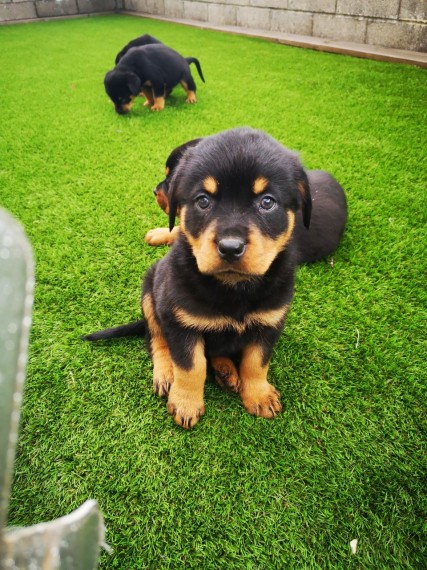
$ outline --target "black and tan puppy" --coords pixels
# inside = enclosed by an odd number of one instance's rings
[[[120,59],[115,68],[107,73],[104,80],[105,89],[108,95],[113,102],[117,113],[122,114],[129,112],[136,96],[142,93],[146,98],[146,105],[150,105],[152,110],[162,110],[165,105],[165,97],[176,85],[181,84],[187,94],[186,103],[196,103],[196,86],[190,71],[189,63],[194,63],[202,80],[204,79],[199,61],[193,57],[185,58],[172,49],[160,43],[131,48]]]
[[[180,230],[170,252],[149,269],[143,283],[142,298],[143,321],[87,335],[87,340],[145,333],[154,366],[154,390],[161,395],[168,395],[168,409],[177,423],[187,428],[195,425],[204,412],[203,394],[207,370],[207,358],[223,358],[235,362],[238,369],[238,390],[245,408],[251,414],[267,418],[274,417],[281,409],[279,392],[268,382],[267,373],[273,348],[281,332],[293,296],[295,268],[303,256],[295,238],[298,225],[303,224],[301,230],[308,231],[312,207],[309,179],[297,156],[263,132],[245,128],[239,128],[208,137],[185,149],[168,181],[168,192],[170,229],[174,226],[176,213],[180,208]],[[341,225],[345,224],[345,213],[341,212]],[[341,188],[330,176],[329,183]]]
[[[162,44],[162,42],[156,38],[148,34],[144,34],[127,43],[117,55],[115,59],[115,65],[117,65],[120,60],[130,49],[134,47],[138,47],[151,44]]]
[[[312,210],[309,230],[304,226],[302,213],[297,215],[292,239],[296,254],[296,263],[300,264],[314,262],[331,254],[337,248],[343,233],[347,216],[347,210],[346,199],[342,188],[329,173],[317,170],[305,170],[309,183],[312,202]],[[161,209],[169,215],[169,196],[170,182],[173,178],[174,172],[187,149],[197,145],[203,139],[199,138],[187,142],[173,150],[166,161],[165,178],[154,189],[156,200]],[[145,237],[145,241],[151,245],[172,245],[179,232],[179,226],[175,226],[170,232],[168,228],[156,228],[148,232]]]

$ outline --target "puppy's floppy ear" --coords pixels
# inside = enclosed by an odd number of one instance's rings
[[[301,206],[304,226],[308,229],[310,224],[311,215],[312,207],[312,201],[311,196],[310,187],[307,175],[301,165],[298,169],[297,178],[297,183],[298,189],[301,199]]]
[[[169,190],[168,194],[169,202],[169,229],[171,232],[175,224],[175,220],[180,199],[179,192],[180,187],[180,183],[183,177],[184,165],[185,160],[181,160],[176,168],[172,177],[169,183]]]
[[[141,81],[137,75],[134,73],[130,72],[126,74],[126,83],[131,93],[131,94],[135,96],[139,94],[141,89]]]
[[[168,180],[169,217],[169,226],[170,232],[174,226],[180,200],[179,191],[180,183],[183,177],[186,165],[188,161],[188,154],[191,153],[191,149],[197,145],[203,138],[199,138],[197,139],[193,139],[174,149],[167,160],[166,165],[170,171],[167,178]]]
[[[178,165],[180,160],[187,149],[197,145],[203,138],[198,138],[189,141],[175,148],[170,154],[166,162],[167,176],[172,176],[174,170]]]
[[[106,89],[107,87],[107,85],[110,78],[113,70],[109,70],[111,71],[108,71],[104,77],[104,85]]]

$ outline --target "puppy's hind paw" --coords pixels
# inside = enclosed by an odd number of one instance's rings
[[[222,388],[230,390],[234,392],[239,392],[240,384],[240,379],[236,368],[234,364],[230,359],[222,357],[213,357],[211,360],[211,365],[214,371],[215,380]]]

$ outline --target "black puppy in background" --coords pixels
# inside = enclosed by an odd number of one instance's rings
[[[144,34],[127,43],[117,55],[115,59],[115,65],[117,65],[120,60],[130,49],[134,47],[138,47],[151,44],[162,44],[162,42],[156,38],[148,34]]]
[[[130,48],[121,58],[115,68],[107,73],[104,80],[105,89],[108,95],[113,102],[117,113],[122,114],[129,113],[136,95],[143,94],[147,100],[145,104],[150,106],[152,110],[162,110],[165,105],[165,97],[176,85],[181,84],[187,94],[186,103],[196,103],[196,85],[191,74],[189,64],[194,63],[201,79],[205,82],[199,61],[192,57],[184,58],[176,51],[160,43],[156,43],[137,47]]]

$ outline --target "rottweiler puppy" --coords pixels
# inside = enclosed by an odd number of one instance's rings
[[[146,105],[150,105],[152,110],[162,110],[165,105],[165,97],[178,83],[182,85],[187,94],[186,103],[196,103],[196,86],[190,71],[189,63],[194,63],[201,79],[205,80],[198,60],[192,57],[184,58],[176,51],[160,43],[130,48],[120,59],[115,68],[107,73],[104,80],[104,84],[106,92],[115,105],[116,113],[125,114],[129,112],[136,96],[142,93],[146,98]]]
[[[165,169],[165,177],[153,190],[156,200],[161,209],[167,214],[169,214],[169,183],[176,168],[186,149],[196,145],[203,139],[198,138],[187,142],[174,149],[169,156],[166,162]],[[151,245],[170,245],[174,242],[179,231],[179,226],[175,226],[170,232],[168,228],[157,228],[149,231],[145,237],[145,241]]]
[[[295,227],[292,237],[296,254],[296,261],[298,265],[319,260],[331,254],[337,247],[343,234],[347,216],[347,207],[345,195],[342,188],[334,178],[327,172],[316,170],[306,170],[311,193],[312,209],[309,229],[305,228],[301,213],[297,214]],[[169,215],[169,194],[170,182],[173,177],[174,172],[186,150],[198,144],[202,139],[198,138],[189,141],[173,150],[166,161],[165,178],[154,189],[155,199],[162,210]],[[175,226],[171,231],[167,228],[155,228],[146,233],[145,240],[149,245],[172,245],[179,233],[179,226]]]
[[[338,195],[341,206],[325,218],[325,224],[332,219],[344,229],[346,214],[344,193],[336,181],[326,173],[307,174],[297,156],[264,132],[247,128],[237,128],[207,137],[184,149],[172,173],[166,176],[170,230],[174,227],[176,214],[180,211],[180,229],[169,252],[149,269],[143,283],[141,304],[144,318],[137,322],[82,337],[89,340],[144,333],[153,362],[153,386],[158,394],[168,396],[167,408],[179,425],[189,428],[196,424],[204,412],[204,387],[207,371],[207,358],[220,358],[235,364],[238,391],[245,409],[256,417],[271,418],[281,411],[280,394],[268,381],[268,370],[273,348],[281,333],[293,296],[295,271],[298,263],[318,255],[320,250],[301,246],[298,242],[303,231],[309,233],[312,210],[310,178],[315,185],[313,216],[318,218],[315,228],[316,236],[327,206],[315,214],[317,197],[332,186],[330,204]],[[321,248],[323,254],[331,253],[324,244]]]
[[[162,44],[163,42],[152,36],[148,34],[144,34],[127,43],[117,55],[115,59],[115,65],[117,65],[120,60],[131,48],[135,47],[139,47],[144,45],[155,44]]]

